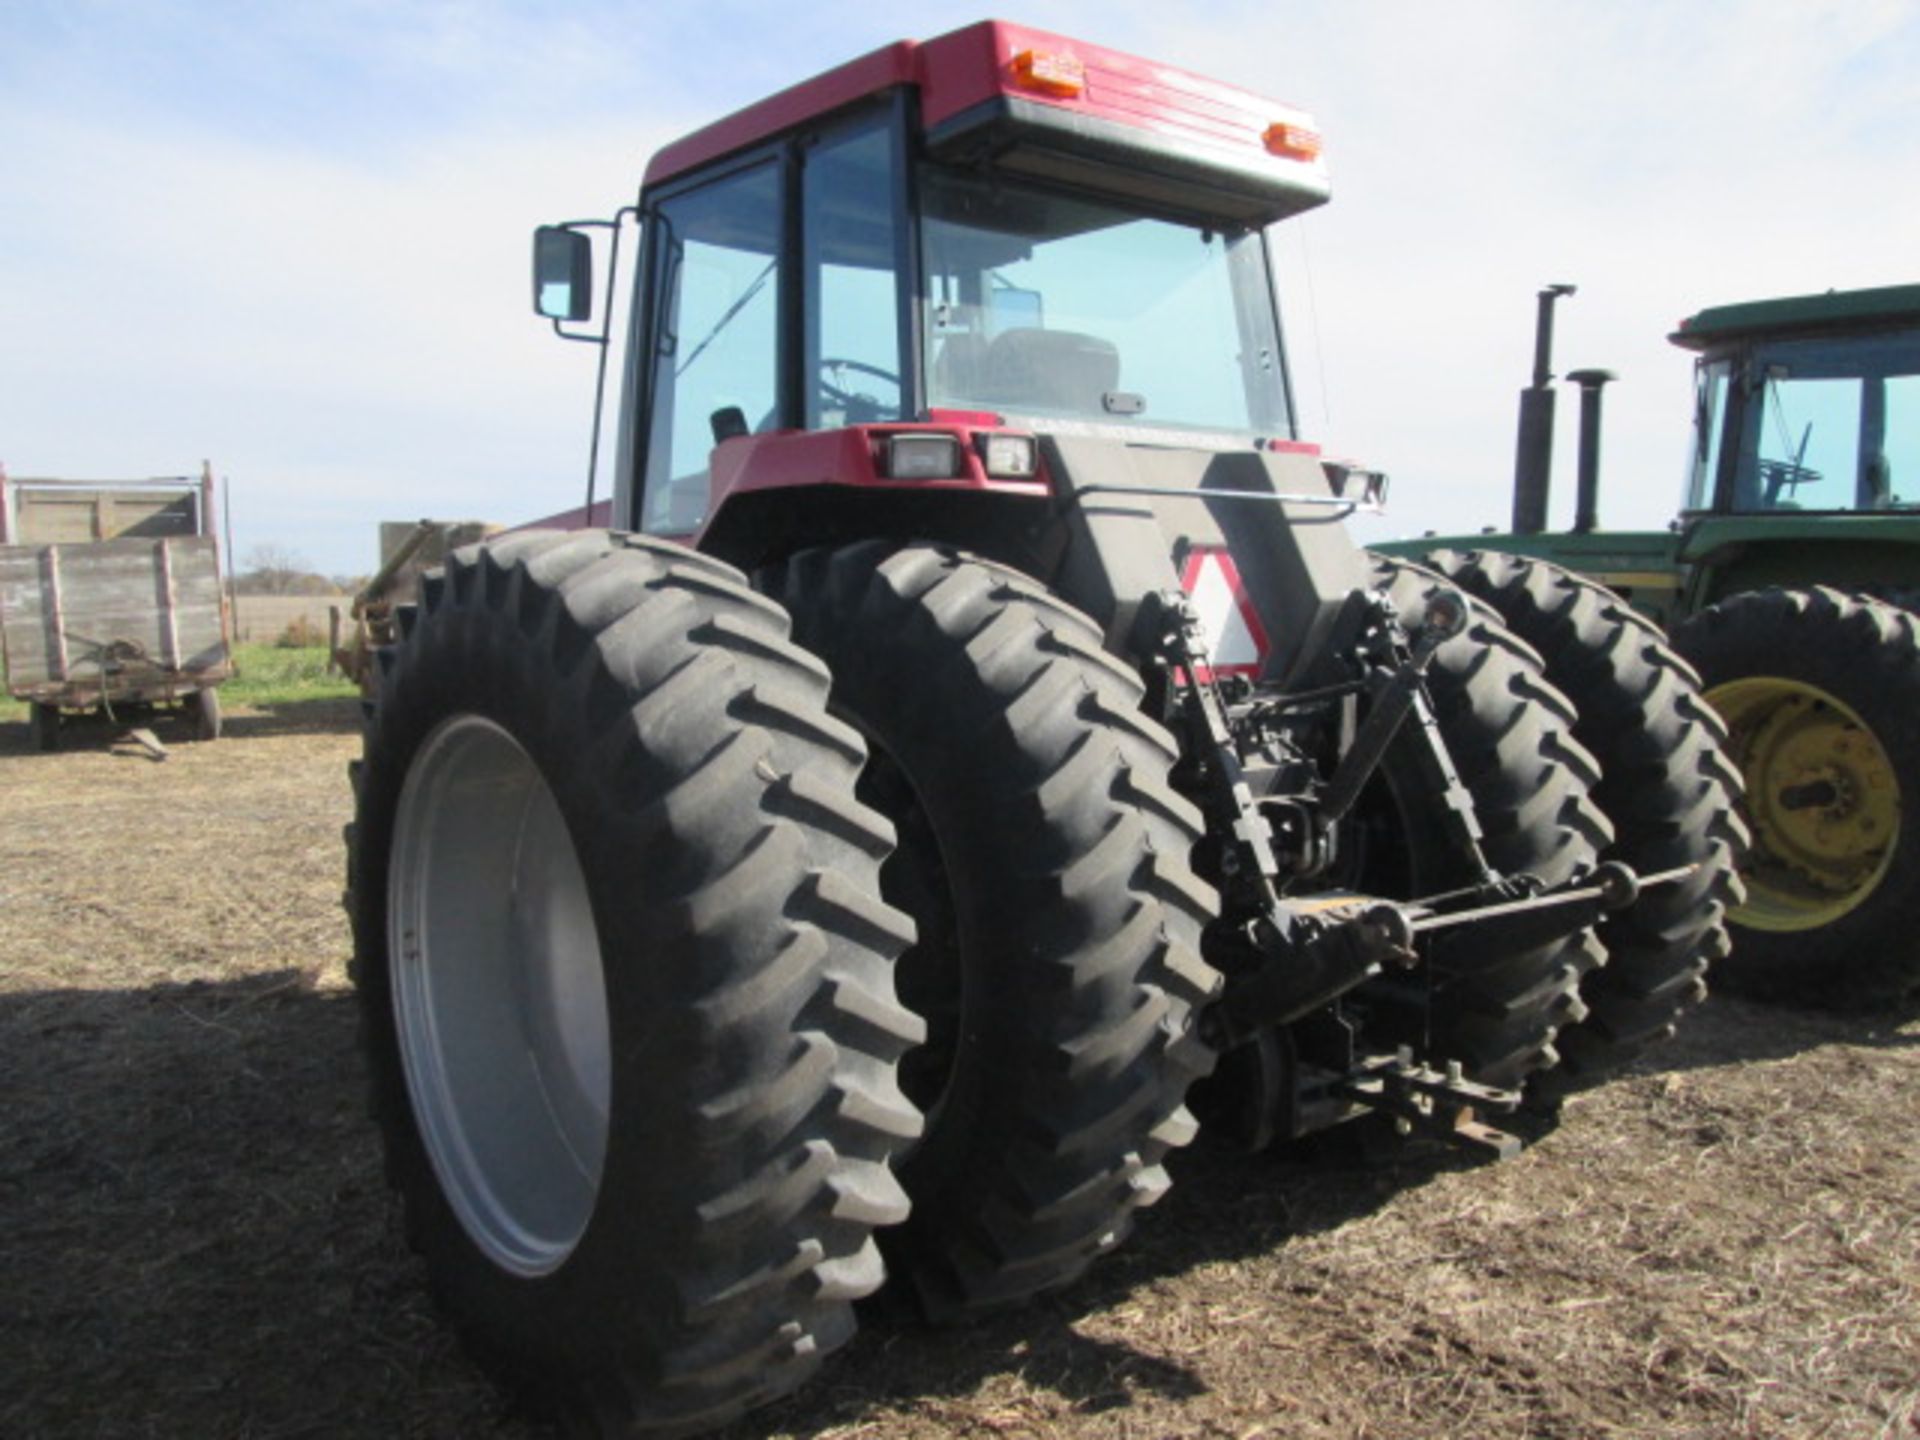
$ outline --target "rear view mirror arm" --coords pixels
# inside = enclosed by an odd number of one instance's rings
[[[563,222],[553,228],[578,232],[590,229],[604,229],[611,232],[600,325],[597,331],[570,331],[560,317],[549,317],[555,334],[563,339],[594,344],[599,347],[593,416],[590,435],[589,472],[582,520],[587,526],[592,523],[597,477],[597,464],[603,425],[605,389],[610,343],[614,290],[618,272],[618,258],[622,234],[628,217],[638,220],[639,212],[636,206],[623,206],[609,219],[580,220]]]

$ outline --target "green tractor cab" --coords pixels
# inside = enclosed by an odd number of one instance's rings
[[[1666,532],[1606,532],[1597,527],[1598,385],[1583,384],[1582,450],[1575,524],[1564,533],[1544,529],[1552,405],[1544,361],[1552,300],[1569,287],[1543,291],[1534,385],[1525,393],[1512,530],[1506,534],[1424,538],[1379,547],[1392,553],[1427,556],[1459,580],[1522,563],[1556,566],[1604,584],[1668,630],[1673,646],[1697,668],[1728,730],[1728,752],[1744,778],[1754,843],[1743,868],[1748,899],[1733,912],[1734,952],[1718,973],[1731,989],[1808,1003],[1885,1004],[1920,986],[1920,694],[1920,345],[1920,284],[1731,304],[1705,309],[1683,321],[1671,340],[1697,354],[1693,444],[1681,514]]]

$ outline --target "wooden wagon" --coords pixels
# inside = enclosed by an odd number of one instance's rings
[[[217,738],[221,725],[217,687],[232,674],[230,635],[213,514],[214,480],[209,466],[199,476],[104,482],[0,478],[0,644],[9,695],[29,703],[36,747],[57,749],[63,712],[179,706],[203,739]]]

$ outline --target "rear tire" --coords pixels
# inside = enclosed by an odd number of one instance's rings
[[[579,1426],[674,1436],[707,1428],[796,1386],[855,1328],[850,1302],[879,1286],[884,1270],[870,1233],[907,1210],[887,1159],[921,1124],[896,1087],[896,1059],[922,1028],[894,999],[890,961],[912,937],[909,922],[878,899],[878,867],[891,842],[886,823],[851,799],[864,752],[857,736],[825,714],[825,669],[788,642],[785,617],[723,565],[678,548],[604,532],[531,533],[459,552],[425,583],[400,645],[381,651],[378,700],[370,707],[348,855],[361,1024],[388,1167],[435,1291],[480,1359]]]
[[[1589,873],[1612,838],[1611,826],[1589,795],[1599,778],[1599,766],[1573,736],[1573,709],[1544,678],[1539,657],[1498,622],[1490,608],[1475,604],[1466,630],[1440,647],[1426,676],[1436,719],[1482,830],[1481,849],[1489,864],[1506,877],[1528,872],[1553,887]],[[1558,1062],[1555,1036],[1587,1015],[1579,994],[1582,977],[1604,962],[1605,953],[1590,929],[1535,944],[1489,943],[1466,933],[1432,942],[1429,983],[1421,974],[1370,982],[1358,995],[1392,1040],[1423,1045],[1435,1059],[1458,1059],[1469,1076],[1492,1085],[1516,1086]],[[1476,877],[1455,844],[1419,769],[1406,762],[1407,746],[1395,745],[1384,760],[1373,814],[1385,864],[1369,863],[1358,884],[1390,898],[1414,898],[1474,883]],[[1446,583],[1430,570],[1371,555],[1376,587],[1391,599],[1405,624],[1417,623],[1432,587]]]
[[[1702,698],[1695,673],[1664,642],[1658,629],[1605,587],[1548,562],[1496,552],[1439,552],[1428,563],[1500,613],[1507,626],[1543,656],[1547,679],[1574,704],[1573,734],[1600,762],[1601,776],[1592,796],[1614,826],[1615,839],[1602,858],[1623,860],[1642,876],[1691,864],[1701,867],[1687,879],[1648,891],[1633,907],[1608,915],[1597,929],[1608,963],[1588,975],[1580,992],[1589,1016],[1562,1029],[1557,1041],[1562,1064],[1538,1078],[1545,1097],[1583,1088],[1622,1068],[1648,1045],[1672,1034],[1683,1013],[1706,997],[1708,969],[1727,955],[1726,909],[1744,895],[1735,867],[1749,837],[1735,810],[1741,779],[1725,756],[1726,727]]]
[[[1729,753],[1744,775],[1754,844],[1746,866],[1747,901],[1730,913],[1734,951],[1720,970],[1727,987],[1755,997],[1817,1005],[1863,1007],[1894,1001],[1920,985],[1920,779],[1920,618],[1881,601],[1821,587],[1803,590],[1769,589],[1736,595],[1698,613],[1673,631],[1673,643],[1700,671],[1708,698],[1729,722]]]
[[[1200,932],[1217,910],[1217,897],[1188,868],[1201,817],[1166,781],[1176,750],[1169,734],[1142,716],[1140,679],[1102,649],[1098,628],[1024,575],[931,546],[877,542],[803,553],[760,579],[793,613],[796,637],[830,665],[835,709],[867,734],[874,756],[861,787],[899,826],[903,846],[881,877],[888,899],[914,910],[921,941],[901,962],[901,995],[928,1017],[931,1036],[907,1090],[929,1113],[927,1137],[896,1165],[914,1205],[909,1222],[881,1237],[891,1270],[909,1283],[924,1312],[939,1319],[985,1309],[1067,1283],[1128,1234],[1135,1211],[1166,1192],[1165,1155],[1195,1132],[1183,1097],[1213,1060],[1194,1032],[1195,1015],[1220,983],[1199,955]]]
[[[60,748],[61,711],[58,705],[35,702],[31,706],[29,720],[30,742],[33,748],[42,752],[54,752]]]

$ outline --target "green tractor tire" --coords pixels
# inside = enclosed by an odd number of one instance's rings
[[[1727,987],[1756,997],[1846,1008],[1886,1004],[1920,988],[1920,829],[1912,810],[1920,800],[1920,617],[1877,599],[1816,587],[1744,592],[1702,611],[1674,630],[1672,643],[1699,669],[1709,700],[1729,724],[1729,753],[1744,776],[1754,843],[1745,871],[1747,899],[1731,913],[1734,948],[1722,972]]]

